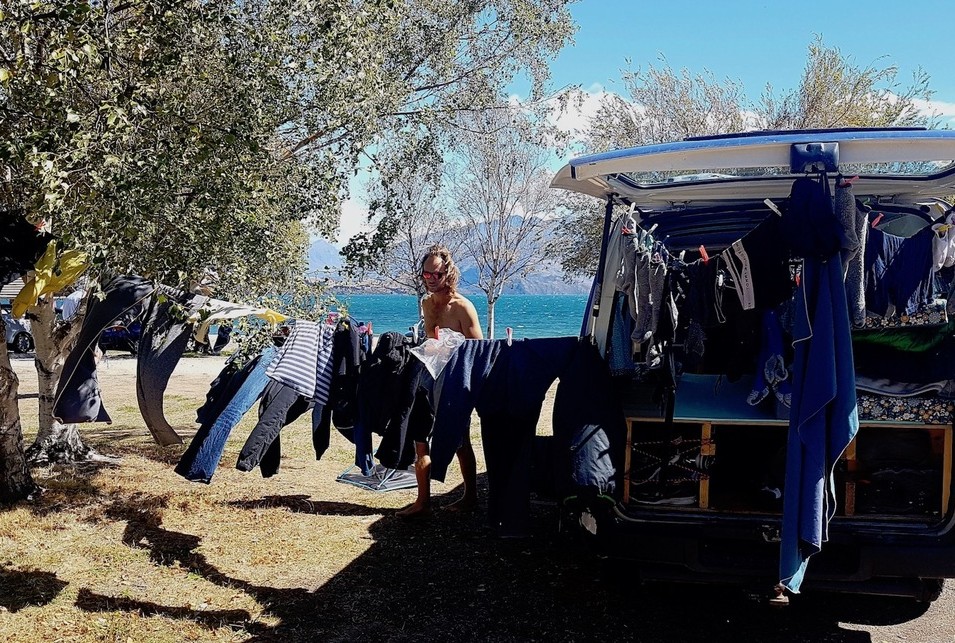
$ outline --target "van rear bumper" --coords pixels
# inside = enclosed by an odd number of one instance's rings
[[[613,514],[587,518],[582,522],[590,525],[586,535],[601,556],[635,562],[644,578],[702,583],[775,584],[778,580],[778,521],[712,518],[700,522],[655,520],[626,521]],[[917,597],[920,584],[911,582],[918,579],[955,578],[955,539],[950,536],[905,535],[856,532],[849,524],[830,531],[831,540],[810,560],[803,588]]]

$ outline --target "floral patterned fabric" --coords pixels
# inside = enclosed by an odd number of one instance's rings
[[[918,422],[928,424],[951,424],[955,407],[955,401],[933,397],[914,396],[910,397],[896,397],[877,395],[859,391],[857,395],[858,412],[860,421]]]
[[[866,329],[897,328],[895,327],[941,325],[948,322],[947,305],[945,300],[938,300],[909,315],[896,315],[889,317],[870,314],[866,316],[864,327]]]

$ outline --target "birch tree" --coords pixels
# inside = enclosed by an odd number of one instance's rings
[[[462,119],[460,123],[462,134],[455,148],[449,173],[450,199],[467,232],[463,245],[477,266],[479,288],[485,293],[487,301],[488,339],[495,336],[495,305],[508,283],[516,276],[529,274],[543,257],[548,219],[555,213],[556,193],[548,188],[550,173],[545,139],[525,113],[516,109],[492,111]]]
[[[439,242],[448,247],[453,256],[457,256],[464,239],[463,230],[449,213],[449,207],[442,195],[444,167],[442,158],[426,130],[420,130],[416,135],[383,142],[375,179],[367,185],[370,230],[357,235],[341,250],[346,262],[346,273],[352,276],[363,276],[397,289],[415,294],[419,301],[426,293],[420,270],[421,258],[430,246]]]

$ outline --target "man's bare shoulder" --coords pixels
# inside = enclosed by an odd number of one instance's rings
[[[476,309],[472,302],[462,295],[455,293],[452,297],[449,303],[451,309],[456,313],[460,313],[465,314],[472,313],[476,314]]]

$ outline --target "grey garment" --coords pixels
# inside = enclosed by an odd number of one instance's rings
[[[837,181],[834,196],[834,209],[835,215],[842,228],[844,237],[844,243],[840,253],[845,274],[850,259],[857,254],[860,248],[857,229],[855,198],[853,194],[851,184]]]
[[[641,246],[636,255],[635,262],[635,283],[633,291],[633,306],[630,311],[635,320],[634,332],[631,337],[635,342],[642,343],[648,340],[653,335],[650,331],[652,315],[651,296],[651,269],[649,253]]]
[[[856,373],[856,388],[860,391],[895,397],[908,397],[933,393],[937,393],[942,397],[950,397],[953,381],[949,380],[927,383],[916,383],[900,382],[884,378],[872,378]]]
[[[650,317],[648,324],[647,332],[651,337],[656,334],[660,317],[663,307],[665,293],[664,292],[667,270],[667,265],[663,258],[658,254],[654,254],[650,259],[649,269],[650,309]]]
[[[621,258],[620,269],[615,280],[615,288],[618,292],[622,292],[627,294],[629,301],[629,308],[634,319],[636,318],[635,313],[634,288],[635,284],[635,263],[639,246],[639,242],[636,235],[629,234],[621,235]]]
[[[841,252],[850,322],[853,327],[860,328],[865,325],[865,290],[864,259],[866,242],[868,234],[868,218],[866,212],[858,208],[850,185],[841,186],[837,184],[835,195],[835,209],[837,217],[844,228],[846,242]]]
[[[154,297],[143,325],[144,331],[139,344],[136,385],[137,399],[142,416],[156,443],[162,446],[183,443],[182,439],[164,417],[163,398],[169,380],[185,349],[193,326],[183,319],[199,309],[208,297],[190,294],[160,286],[159,290],[167,296],[161,303],[158,297]],[[175,303],[184,307],[183,315],[173,316],[172,309]]]
[[[155,289],[153,284],[138,276],[123,276],[112,279],[104,288],[105,297],[101,300],[91,296],[77,343],[66,359],[54,398],[53,417],[62,423],[104,422],[111,423],[111,419],[104,406],[96,373],[95,347],[103,330],[118,318],[144,305]]]

